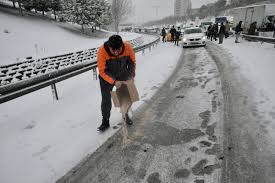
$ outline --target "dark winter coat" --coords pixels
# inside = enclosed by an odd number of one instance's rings
[[[255,35],[255,32],[257,27],[257,23],[255,22],[253,22],[250,26],[249,31],[248,29],[248,34],[251,35]]]
[[[216,35],[218,32],[218,25],[216,24],[214,24],[211,29],[212,34]]]
[[[175,35],[176,39],[179,39],[181,34],[180,30],[179,30],[175,32]]]
[[[208,32],[210,32],[212,28],[212,25],[209,25],[207,29]]]
[[[225,26],[223,25],[220,26],[219,35],[221,34],[225,34],[226,30],[225,31]]]
[[[175,28],[171,28],[170,30],[171,36],[175,36],[175,35],[177,31]]]
[[[241,27],[241,23],[240,23],[236,26],[235,31],[236,34],[240,33],[243,29]]]
[[[162,32],[162,36],[165,37],[166,35],[166,31],[163,27]]]

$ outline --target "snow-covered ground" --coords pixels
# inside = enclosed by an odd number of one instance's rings
[[[262,125],[265,129],[265,133],[264,133],[269,140],[269,144],[272,148],[274,153],[275,147],[275,83],[275,49],[273,44],[264,43],[256,42],[249,42],[242,39],[240,44],[235,44],[233,38],[225,39],[224,44],[220,45],[231,54],[232,60],[240,70],[242,76],[248,80],[248,84],[254,88],[250,91],[253,96],[251,103],[255,103],[252,110],[256,113],[261,114],[258,116],[263,123]]]
[[[50,87],[41,90],[27,95],[12,101],[0,105],[0,145],[1,149],[0,154],[0,182],[11,183],[18,182],[25,183],[48,182],[53,182],[63,175],[88,154],[93,152],[96,149],[109,137],[117,131],[112,128],[103,134],[97,132],[97,128],[101,121],[100,103],[101,101],[99,82],[92,79],[92,73],[91,71],[57,84],[57,88],[61,99],[57,102],[53,101]],[[150,98],[157,89],[168,77],[175,67],[181,52],[181,48],[173,46],[172,42],[171,43],[161,44],[150,52],[146,50],[144,57],[141,52],[137,54],[137,72],[136,83],[140,96],[141,100],[133,105],[133,111]],[[121,122],[121,116],[118,109],[112,109],[111,125],[113,126]],[[17,176],[10,176],[10,172]]]
[[[12,13],[5,13],[0,11],[0,65],[4,65],[22,61],[27,57],[31,56],[35,58],[39,58],[48,56],[52,56],[97,47],[105,41],[112,32],[107,32],[109,31],[102,32],[102,38],[96,38],[83,35],[79,34],[80,27],[75,25],[70,25],[53,21],[47,20],[42,20],[38,18],[34,17],[30,17],[26,16],[22,17]],[[121,35],[124,39],[129,40],[137,38],[139,35],[135,33],[121,33]]]
[[[99,80],[93,80],[93,75],[91,71],[80,75],[57,84],[60,101],[53,101],[50,87],[46,88],[0,105],[0,182],[7,183],[21,182],[22,183],[53,182],[62,176],[89,154],[93,152],[112,135],[118,130],[111,129],[102,134],[97,132],[97,128],[101,122],[101,115],[100,106],[101,100],[99,84]],[[107,31],[105,38],[93,38],[75,33],[74,29],[79,29],[79,27],[74,27],[66,25],[47,20],[42,20],[35,17],[21,17],[8,13],[0,12],[0,65],[9,64],[24,60],[26,56],[40,57],[49,56],[97,47],[104,42],[111,33]],[[136,83],[140,96],[141,100],[133,105],[132,110],[134,111],[142,104],[151,97],[160,85],[164,82],[175,67],[181,51],[180,47],[175,47],[170,43],[166,43],[154,49],[150,53],[148,49],[143,56],[141,52],[137,54],[137,72]],[[155,37],[142,35],[134,33],[120,33],[124,40],[130,40],[138,37],[143,36],[145,43],[153,41]],[[121,116],[118,109],[112,109],[111,125],[114,126],[121,122]],[[11,171],[14,176],[11,176]]]
[[[233,57],[233,61],[240,66],[244,76],[251,81],[256,88],[261,90],[269,96],[275,103],[275,71],[274,73],[275,63],[274,59],[275,57],[275,49],[273,44],[264,43],[262,44],[259,42],[250,42],[243,40],[239,44],[235,44],[233,39],[227,39],[222,46],[231,53]]]

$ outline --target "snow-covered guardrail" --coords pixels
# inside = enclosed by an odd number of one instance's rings
[[[24,95],[46,87],[51,86],[53,91],[54,97],[58,99],[55,83],[62,81],[82,73],[93,69],[95,77],[97,75],[96,71],[97,63],[97,52],[98,48],[93,48],[91,49],[57,56],[49,57],[38,59],[29,59],[23,62],[2,66],[0,66],[0,104],[6,102]],[[147,44],[142,44],[143,42],[142,37],[129,41],[133,47],[136,52],[143,51],[148,48],[150,49],[159,42],[160,38],[156,37],[154,41]]]
[[[269,37],[265,37],[257,36],[242,34],[242,37],[248,40],[255,41],[265,42],[268,43],[275,44],[275,38]]]

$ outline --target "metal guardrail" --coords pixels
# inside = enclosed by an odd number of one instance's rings
[[[94,48],[89,50],[52,57],[44,58],[44,66],[51,64],[50,68],[48,73],[44,74],[46,71],[43,65],[36,70],[35,70],[35,74],[39,74],[41,71],[41,75],[36,76],[31,79],[27,79],[20,82],[11,83],[6,85],[0,86],[0,104],[30,93],[46,87],[51,85],[54,94],[56,99],[58,99],[55,83],[57,83],[93,69],[95,77],[97,64],[96,55],[98,48]],[[18,64],[20,64],[24,67],[27,66],[23,64],[33,65],[34,60],[13,64],[5,66],[0,66],[0,80],[1,78],[1,72],[3,76],[3,70],[7,73],[7,69],[2,69],[5,67],[10,67],[9,71],[18,68]],[[154,41],[144,45],[133,47],[134,51],[136,52],[145,51],[148,47],[151,51],[151,47],[155,45],[159,42],[160,38],[156,37]],[[31,73],[34,73],[32,69],[28,71],[22,76],[22,74],[19,76],[21,77],[29,77]],[[12,73],[15,79],[16,77],[16,73],[20,73],[20,70]],[[55,59],[54,62],[49,63],[46,59]],[[83,62],[79,61],[83,58],[89,61]],[[71,62],[76,62],[78,61],[80,62],[73,65],[70,65]],[[50,70],[57,67],[57,70]],[[66,60],[64,64],[61,60]],[[70,64],[67,68],[65,64]],[[63,64],[64,68],[63,69],[61,63]]]
[[[265,42],[268,43],[275,44],[275,38],[269,37],[263,37],[250,35],[242,34],[241,36],[246,39],[248,40],[255,41]]]
[[[90,62],[96,62],[96,59],[98,48],[94,48],[86,50],[74,52],[62,55],[55,56],[35,59],[29,58],[25,61],[7,65],[0,66],[0,94],[5,94],[21,88],[26,85],[35,84],[48,78],[51,77],[57,76],[87,65],[88,64],[94,64]],[[139,38],[129,41],[134,48],[142,44],[143,41],[140,36]]]

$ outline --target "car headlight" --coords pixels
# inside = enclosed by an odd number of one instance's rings
[[[185,42],[188,40],[185,38],[182,39],[184,43]]]
[[[203,35],[202,40],[206,40],[206,36],[204,36]]]

